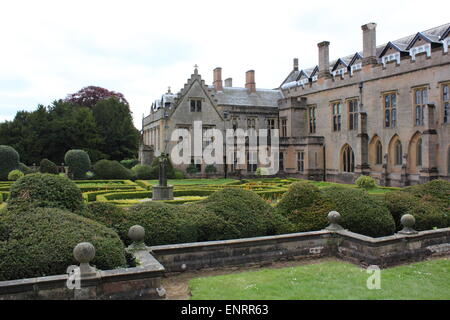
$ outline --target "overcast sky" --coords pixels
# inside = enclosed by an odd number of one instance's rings
[[[362,50],[362,25],[369,22],[377,22],[377,43],[379,44],[450,22],[450,2],[429,0],[381,1],[302,1],[298,0],[256,1],[241,0],[211,1],[123,1],[78,0],[74,1],[14,1],[2,2],[0,13],[0,121],[12,119],[18,110],[34,110],[38,104],[47,104],[89,85],[95,85],[123,93],[130,103],[136,125],[140,130],[142,114],[148,114],[150,104],[171,86],[173,91],[178,92],[190,76],[195,64],[199,64],[199,72],[208,84],[212,83],[212,70],[220,65],[223,78],[232,77],[234,86],[244,86],[246,70],[255,69],[257,88],[277,88],[292,69],[292,59],[298,56],[301,69],[317,65],[317,43],[326,40],[331,42],[330,60]]]

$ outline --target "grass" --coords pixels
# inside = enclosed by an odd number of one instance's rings
[[[367,279],[371,276],[366,270],[359,267],[345,262],[333,261],[280,269],[269,269],[235,274],[193,279],[189,284],[193,300],[234,300],[248,299],[263,300],[269,299],[278,300],[302,300],[306,299],[315,300],[319,299],[330,300],[340,299],[351,300],[385,299],[392,300],[426,299],[437,300],[442,299],[446,300],[450,299],[450,259],[433,260],[381,270],[381,290],[369,290],[366,285]]]

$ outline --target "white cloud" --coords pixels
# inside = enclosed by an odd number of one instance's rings
[[[323,40],[331,41],[330,54],[332,59],[361,50],[362,43],[360,25],[369,22],[377,22],[379,44],[448,22],[449,4],[439,1],[397,1],[393,2],[331,1],[221,1],[81,1],[71,2],[42,0],[38,1],[12,1],[2,4],[0,15],[0,27],[2,38],[2,49],[0,53],[0,107],[1,119],[12,119],[16,110],[34,110],[39,103],[48,104],[88,85],[98,85],[123,93],[130,103],[138,128],[143,113],[147,113],[149,105],[171,86],[174,92],[179,90],[193,70],[193,65],[198,63],[200,72],[208,84],[212,82],[212,70],[219,65],[223,68],[223,77],[233,77],[234,85],[243,86],[245,71],[255,68],[257,87],[276,88],[292,68],[292,58],[298,57],[302,68],[317,64],[317,43]]]

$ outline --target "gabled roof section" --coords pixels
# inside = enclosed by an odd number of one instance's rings
[[[422,39],[427,42],[431,44],[432,43],[438,43],[439,45],[439,38],[436,36],[432,35],[428,36],[423,33],[419,32],[418,32],[406,48],[406,50],[408,50],[412,48],[416,42],[420,39]]]
[[[446,29],[442,34],[443,35],[440,35],[439,39],[442,40],[450,36],[450,24]]]
[[[297,81],[300,75],[300,71],[298,70],[292,70],[291,72],[285,80],[281,83],[280,87],[287,83],[294,82],[292,81]]]
[[[313,68],[308,70],[311,70],[309,74],[310,79],[311,78],[317,75],[319,70],[319,68],[317,65]]]
[[[383,49],[379,55],[380,58],[384,56],[387,50],[391,49],[391,48],[401,53],[408,53],[408,51],[406,51],[407,44],[403,43],[396,42],[392,42],[390,41]]]
[[[180,104],[180,103],[184,101],[185,97],[188,96],[189,92],[193,86],[194,84],[198,82],[203,92],[219,116],[219,117],[223,119],[223,118],[221,114],[217,109],[217,105],[216,103],[209,93],[210,89],[205,83],[198,72],[197,68],[195,68],[194,73],[190,75],[192,76],[187,81],[187,82],[177,95],[177,102],[174,107],[171,110],[170,116],[173,114]]]
[[[303,76],[307,78],[309,78],[309,76],[304,70],[300,70],[299,74],[296,80],[297,81],[301,79],[302,77]]]
[[[349,61],[344,58],[339,58],[334,65],[332,69],[332,71],[335,71],[340,64],[341,64],[346,68],[348,67],[348,63]]]
[[[350,61],[348,65],[348,66],[352,66],[356,61],[364,59],[363,58],[362,53],[357,52],[357,54],[356,52]]]

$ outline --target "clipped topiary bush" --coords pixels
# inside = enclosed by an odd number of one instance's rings
[[[146,229],[145,240],[146,245],[156,245],[180,243],[191,242],[196,242],[198,235],[197,230],[197,226],[189,222],[185,214],[180,211],[177,206],[167,204],[159,202],[146,202],[132,207],[128,210],[126,223],[122,224],[120,233],[126,243],[129,243],[129,239],[124,239],[130,226],[138,224],[142,226]]]
[[[17,169],[12,171],[8,174],[8,180],[11,181],[16,181],[25,175],[24,174],[24,173]]]
[[[364,175],[360,175],[355,182],[356,185],[360,188],[366,189],[366,190],[375,188],[376,186],[376,182],[374,178],[369,176]]]
[[[7,180],[8,176],[10,172],[19,168],[19,162],[20,158],[18,152],[13,148],[9,146],[1,145],[0,146],[0,180]]]
[[[23,177],[11,185],[10,196],[8,202],[8,208],[10,209],[31,206],[46,207],[50,207],[66,209],[70,211],[77,211],[83,208],[82,194],[77,185],[68,178],[50,174],[31,174]]]
[[[128,169],[132,169],[135,166],[139,164],[139,160],[137,159],[124,159],[126,160],[121,160],[120,163],[122,165]]]
[[[199,172],[199,171],[196,166],[195,164],[189,164],[186,169],[186,172],[189,174],[194,174]]]
[[[392,235],[395,230],[395,223],[393,218],[386,206],[371,198],[366,191],[342,186],[332,186],[322,190],[325,201],[331,203],[333,210],[337,211],[342,215],[341,225],[345,228],[353,232],[373,237],[378,237]]]
[[[289,227],[290,223],[283,217],[275,212],[271,206],[254,192],[237,188],[224,188],[223,190],[217,191],[212,194],[207,198],[198,203],[204,205],[207,210],[219,216],[234,226],[239,232],[238,237],[240,238],[270,235],[284,233]]]
[[[69,166],[69,170],[72,175],[74,179],[85,179],[86,173],[90,170],[91,166],[91,162],[88,153],[82,150],[69,150],[65,155],[64,162]]]
[[[217,172],[217,170],[215,166],[211,164],[209,166],[208,164],[205,168],[205,173],[209,174],[213,174]]]
[[[56,164],[51,161],[47,159],[42,159],[40,163],[39,171],[42,173],[57,174],[58,174],[58,170]]]
[[[151,166],[138,164],[139,165],[134,166],[132,169],[136,177],[136,179],[141,180],[148,180],[152,179],[152,168],[150,167]]]
[[[329,212],[333,210],[332,204],[328,201],[326,201],[318,188],[310,183],[305,181],[306,182],[297,182],[292,184],[276,206],[276,210],[294,224],[296,232],[302,232],[320,230],[326,227],[328,223],[327,216]]]
[[[217,240],[234,239],[239,236],[239,232],[233,224],[221,217],[208,211],[203,205],[195,204],[186,204],[178,206],[181,214],[185,215],[185,219],[196,227],[197,231],[197,241],[210,241]]]
[[[97,179],[124,179],[126,180],[135,178],[132,171],[126,168],[116,161],[108,160],[103,160],[99,160],[94,166],[94,172]]]
[[[181,170],[178,169],[174,169],[174,179],[184,179],[186,178],[186,174]]]
[[[411,186],[403,189],[404,191],[409,193],[417,197],[421,198],[425,200],[434,202],[435,204],[440,206],[442,210],[450,211],[450,182],[443,180],[434,180],[427,183],[419,185]]]
[[[399,191],[395,192],[390,192],[385,194],[385,202],[389,210],[395,221],[397,230],[401,230],[402,228],[400,221],[401,217],[405,214],[411,214],[415,217],[416,221],[414,228],[419,231],[428,230],[435,228],[441,228],[450,227],[450,213],[447,211],[441,210],[440,206],[434,202],[415,196],[408,192]]]
[[[102,270],[124,267],[126,263],[123,244],[116,233],[112,230],[94,221],[60,209],[50,208],[34,208],[25,212],[14,212],[0,216],[0,280],[8,280],[60,274],[65,274],[68,266],[78,264],[73,257],[73,249],[79,242],[89,242],[93,244],[96,250],[96,255],[91,264]]]

